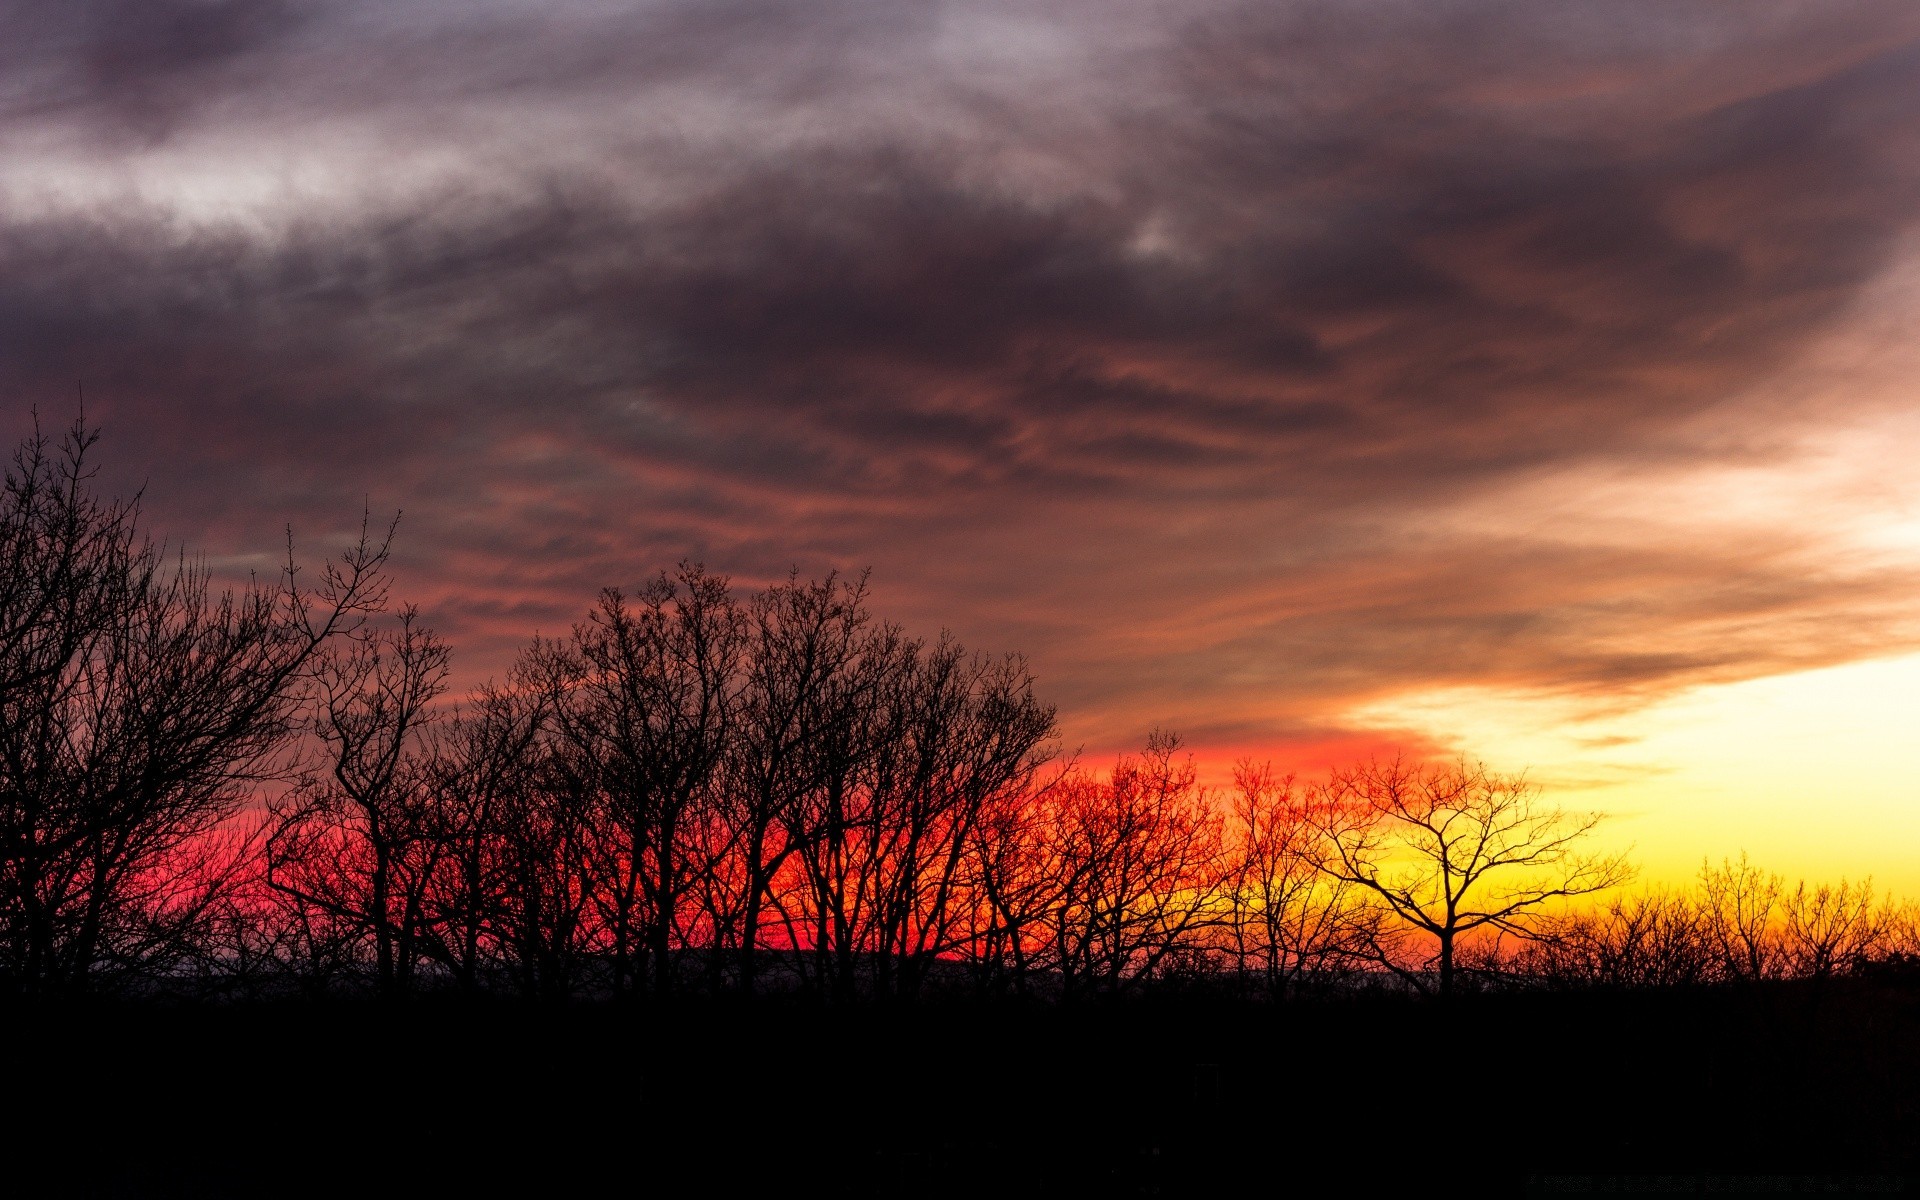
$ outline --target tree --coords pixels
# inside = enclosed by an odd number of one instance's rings
[[[488,684],[471,693],[463,710],[453,713],[442,730],[433,763],[436,822],[441,848],[427,919],[435,939],[426,950],[449,969],[459,990],[470,994],[480,989],[482,965],[500,957],[507,817],[525,810],[533,793],[567,777],[552,767],[553,747],[547,736],[556,695],[522,660],[503,688]]]
[[[88,455],[98,436],[77,423],[58,444],[36,432],[17,448],[0,497],[0,982],[28,993],[79,990],[109,976],[167,971],[182,943],[168,932],[200,920],[232,873],[214,869],[205,855],[226,850],[214,837],[259,783],[278,776],[319,651],[384,603],[387,542],[373,543],[366,534],[310,587],[302,584],[291,553],[278,581],[216,591],[207,570],[180,557],[173,562],[139,530],[137,504],[95,498]]]
[[[1045,933],[1058,910],[1063,884],[1054,868],[1050,831],[1060,789],[1077,787],[1084,776],[1071,758],[1039,780],[1029,779],[1024,787],[1006,789],[983,805],[963,851],[959,883],[965,899],[961,909],[965,923],[958,948],[984,990],[1028,994],[1035,974],[1051,952],[1055,941]]]
[[[493,882],[488,913],[496,945],[522,997],[555,1002],[574,996],[608,946],[595,915],[596,859],[600,858],[598,808],[591,784],[595,768],[561,739],[541,745],[520,785],[502,790],[494,812],[490,842]]]
[[[1555,986],[1627,988],[1681,987],[1699,984],[1711,978],[1717,961],[1704,916],[1688,894],[1654,890],[1611,898],[1604,907],[1559,916],[1520,955],[1516,964],[1525,973]]]
[[[975,831],[985,815],[1006,797],[1026,797],[1040,768],[1054,756],[1055,708],[1036,701],[1026,660],[1014,654],[998,659],[968,654],[945,635],[938,643],[911,658],[897,701],[905,710],[876,779],[876,791],[890,800],[875,894],[878,963],[883,972],[898,972],[894,984],[903,995],[916,991],[934,957],[956,950],[965,938],[960,894],[968,873],[964,866]]]
[[[889,626],[873,632],[859,661],[875,678],[861,683],[844,750],[834,756],[840,768],[818,794],[820,805],[795,826],[800,848],[796,854],[806,885],[797,897],[812,944],[817,972],[839,996],[849,995],[867,975],[876,993],[912,996],[931,962],[964,942],[961,895],[968,852],[983,814],[1001,796],[1025,794],[1031,778],[1050,754],[1054,710],[1035,701],[1025,660],[970,654],[948,635],[932,645],[903,639]]]
[[[1257,975],[1273,997],[1283,997],[1308,978],[1359,958],[1378,940],[1378,909],[1366,902],[1365,889],[1326,871],[1329,846],[1320,833],[1326,794],[1298,784],[1293,776],[1279,776],[1271,764],[1243,760],[1234,767],[1233,823],[1235,866],[1230,893],[1233,911],[1230,927],[1234,959],[1243,977]]]
[[[1701,907],[1710,939],[1718,955],[1720,972],[1725,978],[1750,981],[1777,976],[1785,966],[1776,920],[1783,885],[1779,876],[1753,865],[1744,851],[1736,863],[1725,858],[1718,869],[1703,862],[1700,879]]]
[[[688,899],[709,867],[697,834],[714,806],[731,731],[748,631],[746,615],[731,595],[727,580],[684,562],[674,577],[663,574],[644,588],[632,603],[617,589],[603,592],[599,605],[548,669],[565,679],[554,704],[557,729],[593,770],[592,786],[605,827],[596,893],[611,943],[616,996],[632,976],[649,976],[656,992],[669,991]],[[631,964],[637,950],[652,970],[636,971]]]
[[[1418,767],[1397,759],[1334,772],[1326,787],[1326,802],[1315,817],[1332,850],[1323,869],[1334,879],[1366,889],[1405,932],[1432,939],[1433,951],[1422,964],[1435,970],[1440,995],[1452,994],[1460,938],[1484,928],[1528,938],[1551,902],[1600,892],[1624,882],[1631,874],[1622,856],[1585,853],[1580,846],[1600,821],[1598,814],[1572,814],[1542,803],[1538,788],[1520,777],[1501,775],[1467,763]],[[1377,946],[1377,959],[1418,986],[1426,987],[1425,971],[1408,970],[1389,939]]]
[[[726,850],[712,877],[734,889],[709,888],[710,915],[718,949],[730,942],[738,955],[740,988],[754,991],[766,911],[781,912],[776,886],[787,862],[813,832],[813,816],[822,811],[822,795],[839,784],[851,747],[862,682],[861,656],[869,648],[865,577],[802,582],[797,574],[753,597],[748,607],[752,648],[744,673],[727,767]]]
[[[1046,871],[1059,881],[1060,892],[1048,924],[1055,964],[1068,995],[1089,991],[1116,992],[1131,981],[1151,978],[1182,955],[1202,950],[1202,936],[1226,919],[1232,867],[1225,853],[1222,818],[1198,782],[1191,756],[1178,757],[1179,737],[1156,729],[1139,756],[1122,756],[1105,782],[1084,775],[1063,780],[1051,793],[1053,815],[1046,832],[1051,852]]]
[[[325,767],[278,805],[267,851],[269,886],[358,929],[371,941],[379,990],[389,996],[408,989],[422,946],[425,906],[445,843],[437,824],[431,749],[421,743],[436,717],[431,705],[445,689],[450,650],[408,608],[401,610],[394,628],[360,630],[320,654],[312,732],[325,749]]]
[[[1871,878],[1856,885],[1843,877],[1837,885],[1798,883],[1793,891],[1783,896],[1785,951],[1792,971],[1802,977],[1820,979],[1855,968],[1873,956],[1882,943],[1892,915],[1876,904]]]

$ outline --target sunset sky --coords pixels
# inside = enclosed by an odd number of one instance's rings
[[[1161,726],[1179,730],[1217,777],[1241,753],[1317,768],[1371,752],[1460,752],[1530,774],[1567,806],[1608,810],[1608,834],[1658,881],[1743,849],[1787,875],[1864,876],[1920,896],[1920,5],[1889,3],[1096,2],[373,0],[35,0],[0,15],[0,371],[9,436],[71,419],[81,382],[110,491],[145,489],[148,526],[225,572],[272,568],[288,522],[310,561],[357,529],[362,510],[402,511],[396,585],[454,645],[462,684],[499,674],[528,635],[564,633],[605,585],[631,586],[686,557],[754,586],[785,574],[871,567],[877,613],[987,649],[1025,651],[1073,746],[1100,760]]]

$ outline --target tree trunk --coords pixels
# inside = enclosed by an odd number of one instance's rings
[[[376,971],[381,993],[390,998],[395,992],[393,941],[389,917],[390,891],[389,873],[390,867],[390,854],[382,838],[375,843],[375,860],[371,883],[371,908],[376,937]]]

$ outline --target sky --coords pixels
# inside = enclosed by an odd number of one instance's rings
[[[367,510],[400,513],[396,586],[454,646],[463,683],[499,674],[532,633],[563,634],[605,586],[632,586],[687,558],[754,587],[787,574],[871,568],[875,611],[915,630],[1027,656],[1071,746],[1097,760],[1170,727],[1216,772],[1242,754],[1313,770],[1368,754],[1462,754],[1528,775],[1567,807],[1608,811],[1606,834],[1660,881],[1741,849],[1786,874],[1865,876],[1920,895],[1920,360],[1920,8],[1899,2],[1214,2],[369,0],[14,0],[0,8],[0,433],[71,420],[82,387],[108,491],[143,491],[148,527],[224,571],[271,570],[289,524],[308,562],[339,546]]]

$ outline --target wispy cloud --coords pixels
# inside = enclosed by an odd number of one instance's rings
[[[602,584],[629,583],[685,555],[750,579],[871,563],[887,611],[1029,654],[1083,736],[1114,741],[1158,720],[1233,744],[1349,737],[1341,712],[1403,690],[1481,684],[1640,700],[1692,684],[1874,654],[1913,639],[1913,564],[1832,535],[1860,499],[1812,491],[1788,520],[1744,520],[1677,482],[1759,461],[1792,480],[1796,442],[1865,411],[1837,374],[1797,398],[1762,392],[1850,325],[1915,224],[1920,17],[1907,5],[1500,4],[1066,5],[848,3],[312,5],[262,2],[16,5],[1,44],[0,395],[57,414],[83,377],[121,487],[147,477],[155,524],[220,554],[255,552],[287,521],[320,540],[374,508],[403,507],[402,580],[462,644],[473,672],[496,668],[525,633],[563,629]],[[1634,487],[1693,497],[1698,513],[1633,508]]]

